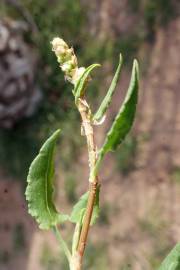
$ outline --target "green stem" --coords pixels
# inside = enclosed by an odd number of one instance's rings
[[[72,246],[72,255],[74,255],[77,250],[78,245],[80,236],[81,229],[82,227],[81,223],[77,223],[75,229],[73,237]]]
[[[68,260],[68,261],[70,265],[71,257],[71,253],[66,243],[62,237],[56,225],[55,227],[54,225],[53,230],[53,231],[57,239],[60,244],[60,245],[62,248]]]

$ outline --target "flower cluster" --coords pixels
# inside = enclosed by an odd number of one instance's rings
[[[69,48],[69,47],[66,42],[62,39],[58,37],[57,37],[53,39],[51,43],[52,45],[52,49],[55,53],[58,61],[62,70],[65,74],[65,78],[73,84],[75,85],[78,80],[85,70],[85,68],[83,67],[78,68],[78,64],[76,56],[74,53],[74,52],[73,48]]]

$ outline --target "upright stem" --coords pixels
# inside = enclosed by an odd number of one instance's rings
[[[82,126],[85,137],[86,135],[88,149],[89,165],[90,169],[89,184],[89,194],[88,199],[87,206],[81,232],[78,246],[77,251],[78,254],[80,259],[80,266],[81,264],[82,266],[82,261],[84,253],[88,235],[91,219],[94,205],[96,197],[96,193],[98,185],[98,177],[96,176],[94,177],[91,172],[94,171],[95,166],[97,157],[95,141],[94,140],[94,136],[93,127],[91,121],[91,113],[88,105],[85,99],[83,98],[79,99],[78,106],[79,111],[82,119]]]
[[[92,215],[94,205],[96,196],[97,184],[98,183],[90,183],[89,188],[89,194],[87,206],[85,214],[84,222],[83,224],[81,233],[78,248],[78,252],[81,258],[81,263],[84,254],[87,238]]]

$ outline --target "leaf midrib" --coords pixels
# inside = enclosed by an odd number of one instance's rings
[[[45,178],[45,189],[46,199],[45,201],[47,210],[51,218],[53,218],[53,217],[50,210],[48,203],[48,190],[47,192],[48,184],[48,174],[50,166],[52,153],[54,149],[51,150],[47,152],[50,154],[48,154],[48,158],[47,167]],[[53,146],[54,148],[54,145]]]

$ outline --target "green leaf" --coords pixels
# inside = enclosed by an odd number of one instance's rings
[[[108,91],[101,104],[98,110],[95,114],[93,118],[94,121],[100,121],[102,119],[106,112],[109,106],[112,99],[113,94],[114,94],[117,83],[120,76],[122,64],[122,56],[120,53],[119,59],[119,63],[117,69],[110,86]]]
[[[81,223],[82,219],[83,221],[82,215],[86,214],[85,213],[86,207],[87,205],[89,192],[87,192],[83,195],[82,195],[80,199],[73,208],[70,218],[70,221],[74,223]],[[97,217],[98,219],[100,209],[99,208],[99,187],[97,190],[95,202],[92,215],[91,221],[91,225],[95,224]]]
[[[179,270],[180,268],[180,243],[178,243],[172,250],[162,263],[160,267],[159,266],[158,270]]]
[[[86,68],[86,69],[78,81],[73,91],[73,93],[75,96],[75,103],[77,103],[78,99],[79,98],[83,96],[85,91],[88,80],[89,75],[92,70],[96,67],[98,67],[101,65],[99,64],[93,64]]]
[[[56,143],[60,133],[60,130],[57,130],[43,145],[39,153],[32,163],[30,167],[27,179],[28,184],[26,190],[25,194],[28,202],[28,210],[31,215],[35,218],[39,225],[40,229],[48,229],[53,226],[67,219],[67,215],[62,215],[58,213],[53,202],[53,188],[54,166],[54,152]]]
[[[132,71],[132,73],[129,87],[124,101],[108,133],[104,144],[99,153],[99,155],[97,163],[102,159],[105,153],[116,150],[117,146],[123,141],[126,135],[127,135],[131,128],[133,123],[136,110],[136,106],[137,102],[138,94],[139,75],[138,64],[136,60],[134,60]]]

